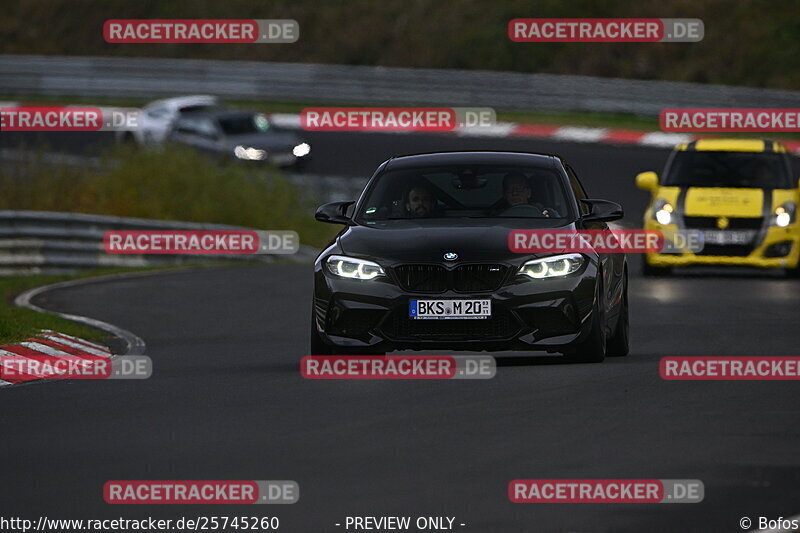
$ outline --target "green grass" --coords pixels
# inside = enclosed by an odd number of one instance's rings
[[[63,211],[167,220],[227,224],[265,230],[293,230],[299,232],[301,243],[318,247],[326,244],[338,229],[315,221],[313,215],[314,205],[275,168],[251,167],[233,162],[219,164],[205,157],[199,157],[189,148],[175,146],[162,151],[142,150],[128,146],[117,146],[105,153],[100,168],[88,168],[63,164],[45,164],[35,153],[27,160],[14,166],[5,164],[0,171],[0,209]]]
[[[275,169],[254,171],[252,167],[235,164],[221,164],[197,155],[187,148],[175,147],[162,151],[141,150],[128,146],[118,146],[105,153],[101,164],[96,168],[43,162],[40,152],[31,152],[24,162],[0,166],[0,209],[65,211],[155,219],[227,224],[269,230],[293,230],[299,232],[301,243],[319,247],[327,243],[340,228],[316,222],[313,217],[313,205]],[[107,337],[106,333],[53,316],[13,306],[13,297],[26,289],[70,279],[124,271],[143,270],[115,268],[81,273],[74,276],[35,275],[0,278],[0,344],[18,342],[36,334],[42,329],[51,329],[100,342]]]
[[[254,173],[251,168],[235,164],[218,164],[184,148],[174,148],[163,151],[147,151],[125,146],[115,148],[104,154],[102,164],[97,168],[44,163],[36,151],[28,159],[15,165],[7,164],[0,167],[0,209],[65,211],[157,219],[227,224],[269,230],[296,230],[302,243],[317,246],[325,245],[339,228],[317,222],[313,219],[313,206],[275,169]],[[51,329],[101,342],[108,334],[56,317],[13,306],[13,296],[27,289],[64,280],[136,269],[104,269],[71,276],[20,276],[0,278],[0,343],[19,342],[43,329]]]
[[[83,273],[75,276],[61,275],[41,275],[8,277],[0,278],[0,344],[6,345],[19,342],[36,335],[43,329],[50,329],[94,341],[102,342],[108,339],[109,334],[103,331],[67,320],[57,316],[41,313],[28,309],[15,306],[12,302],[16,296],[28,289],[81,277],[88,277],[96,275],[114,273],[115,270],[108,269]]]

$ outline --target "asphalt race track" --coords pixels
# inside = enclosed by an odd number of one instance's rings
[[[472,381],[310,381],[299,376],[298,361],[307,351],[312,267],[285,264],[160,273],[149,276],[100,282],[46,293],[34,303],[48,308],[91,316],[133,331],[145,340],[154,365],[154,377],[145,381],[76,381],[28,385],[2,391],[0,454],[3,460],[0,505],[17,516],[63,518],[277,515],[283,532],[345,531],[336,525],[349,515],[456,516],[457,530],[478,532],[585,531],[738,531],[741,516],[789,517],[800,513],[797,382],[668,382],[658,376],[658,360],[665,355],[797,355],[800,282],[748,271],[696,271],[664,279],[640,278],[636,257],[631,257],[632,355],[597,365],[566,365],[551,357],[502,354],[495,379]],[[316,134],[313,172],[366,177],[378,162],[393,154],[461,148],[509,149],[560,153],[572,163],[591,195],[623,203],[630,226],[638,224],[647,195],[633,187],[633,176],[640,170],[661,169],[668,152],[658,149],[425,135]],[[111,506],[102,501],[103,482],[113,479],[290,479],[299,482],[302,497],[296,505],[267,507]],[[507,482],[519,478],[606,478],[701,479],[705,485],[705,500],[699,504],[510,504],[507,495]]]

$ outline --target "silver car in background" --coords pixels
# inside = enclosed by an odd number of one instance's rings
[[[253,111],[222,109],[217,109],[210,111],[198,111],[181,113],[167,139],[171,143],[186,145],[200,153],[221,160],[230,159],[255,163],[269,163],[281,167],[295,167],[299,171],[310,158],[311,146],[293,131],[289,131],[275,126],[265,114]]]
[[[137,127],[133,130],[117,132],[117,141],[134,142],[141,146],[160,146],[165,142],[176,121],[182,113],[214,109],[221,105],[219,100],[216,96],[208,95],[189,95],[154,101],[144,106],[139,115]]]

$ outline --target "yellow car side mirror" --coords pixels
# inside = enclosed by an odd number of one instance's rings
[[[636,186],[641,189],[650,191],[654,191],[658,188],[659,181],[657,173],[651,171],[648,171],[640,173],[636,176]]]

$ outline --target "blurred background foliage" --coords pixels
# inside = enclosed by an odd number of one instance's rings
[[[684,81],[792,89],[800,89],[800,2],[756,0],[642,0],[638,1],[552,0],[509,0],[493,2],[485,0],[273,0],[268,2],[248,0],[136,0],[6,0],[0,20],[0,52],[22,54],[110,55],[251,60],[442,68],[481,69]],[[518,18],[575,17],[649,17],[702,18],[705,24],[705,40],[699,43],[553,44],[513,43],[506,34],[509,19]],[[302,30],[299,42],[292,44],[251,44],[122,45],[106,43],[101,36],[104,20],[124,18],[212,18],[297,19]]]
[[[298,232],[302,243],[319,247],[325,245],[341,226],[317,223],[313,217],[314,204],[276,169],[255,171],[254,167],[236,163],[218,163],[181,146],[171,146],[164,151],[140,150],[127,146],[116,146],[107,151],[99,165],[93,167],[43,162],[43,152],[29,152],[25,160],[14,165],[6,164],[0,167],[0,209],[64,211],[87,213],[168,220],[225,224],[270,230],[294,230]]]

